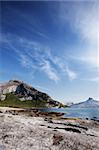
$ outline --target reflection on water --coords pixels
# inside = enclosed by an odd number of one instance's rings
[[[61,109],[55,108],[46,108],[42,109],[42,111],[53,112],[60,112],[65,113],[65,117],[68,117],[77,118],[75,117],[80,118],[89,118],[90,119],[95,118],[99,119],[99,107],[97,108],[59,108]]]

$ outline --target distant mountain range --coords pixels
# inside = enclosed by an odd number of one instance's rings
[[[54,100],[47,94],[37,90],[37,89],[34,88],[27,84],[22,82],[23,81],[15,80],[11,80],[3,84],[0,84],[0,105],[5,106],[13,106],[11,105],[18,107],[24,106],[25,108],[25,106],[30,107],[34,107],[32,106],[37,107],[35,106],[42,107],[42,106],[49,107],[57,107],[55,106],[60,107],[62,104],[59,102]]]
[[[84,108],[95,107],[99,107],[99,101],[95,100],[94,99],[89,97],[89,99],[83,102],[82,102],[75,104],[71,105],[72,108]]]

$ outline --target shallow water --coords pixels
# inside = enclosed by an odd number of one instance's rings
[[[53,112],[61,112],[66,114],[63,116],[70,118],[68,117],[75,118],[87,118],[91,119],[96,118],[94,119],[99,119],[99,107],[95,108],[73,108],[67,107],[69,108],[58,108],[60,109],[56,108],[48,108],[42,109],[42,111]]]

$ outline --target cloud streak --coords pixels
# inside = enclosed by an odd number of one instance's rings
[[[99,56],[98,51],[94,52],[96,51],[92,51],[92,53],[88,52],[89,53],[84,53],[75,55],[69,56],[70,59],[80,64],[81,62],[83,65],[86,64],[86,67],[89,68],[97,68],[95,69],[99,68]]]
[[[20,61],[21,65],[26,68],[33,70],[37,70],[40,71],[40,70],[45,73],[48,77],[50,79],[56,82],[59,80],[59,77],[56,70],[47,59],[46,57],[48,57],[47,54],[49,52],[46,52],[46,48],[42,46],[38,43],[36,42],[28,41],[28,40],[16,37],[15,41],[11,40],[14,38],[10,37],[12,39],[7,38],[6,40],[5,38],[5,41],[8,45],[10,48],[14,50],[14,52],[16,52],[18,56],[18,61]],[[18,46],[13,45],[13,43],[16,43],[16,45],[21,45],[17,47]],[[24,51],[20,50],[23,48],[24,48]]]
[[[98,30],[99,24],[99,3],[95,2],[96,3],[92,2],[94,3],[89,3],[88,6],[90,7],[84,7],[83,4],[81,8],[80,6],[80,9],[77,10],[74,17],[76,18],[76,20],[74,24],[75,29],[78,30],[79,34],[80,32],[81,37],[88,41],[89,42],[91,43],[89,44],[97,44],[99,39],[99,28]],[[91,9],[91,13],[90,11]]]
[[[69,67],[68,62],[64,62],[64,59],[58,58],[56,55],[53,59],[53,56],[50,55],[50,57],[53,62],[53,63],[58,64],[58,66],[66,76],[69,76],[67,77],[71,80],[70,81],[77,79],[78,75],[78,73],[74,71]]]
[[[72,70],[71,71],[67,65],[66,70],[67,74],[69,78],[71,81],[77,78],[77,73]]]
[[[84,79],[82,80],[93,82],[97,82],[98,84],[99,80],[99,77],[96,77],[92,78]]]
[[[33,35],[39,38],[43,38],[44,40],[49,39],[49,36],[48,36],[46,31],[45,28],[42,27],[42,23],[38,17],[39,16],[35,16],[35,13],[33,13],[31,14],[28,10],[28,13],[23,10],[18,8],[17,6],[15,7],[14,8],[12,4],[12,6],[8,4],[8,6],[4,8],[2,6],[2,13],[5,11],[3,10],[6,9],[6,13],[9,15],[5,15],[7,16],[1,20],[5,19],[4,20],[4,23],[5,21],[4,25],[6,24],[10,25],[8,26],[13,28],[13,26],[12,21],[9,21],[11,18],[12,20],[11,16],[12,18],[14,14],[16,17],[16,19],[13,18],[14,19],[15,27],[14,29],[17,30],[15,29],[19,27],[20,29],[21,30],[28,33],[29,31],[29,34],[33,36]],[[24,5],[24,9],[27,9],[26,4],[22,4]],[[19,21],[17,21],[17,19],[18,17]]]
[[[14,52],[16,52],[18,56],[18,60],[21,64],[22,66],[31,70],[37,71],[41,71],[47,75],[49,79],[54,81],[57,82],[61,79],[60,74],[63,74],[68,77],[71,81],[77,78],[77,73],[75,71],[71,70],[67,64],[67,62],[65,63],[62,58],[60,58],[57,56],[53,55],[49,47],[45,46],[43,46],[39,43],[34,41],[30,41],[26,39],[16,36],[15,35],[14,39],[12,35],[9,36],[9,34],[4,40],[9,46],[12,50],[13,48]],[[23,48],[24,50],[24,51],[22,50]],[[59,73],[57,72],[61,72]]]
[[[53,68],[48,60],[44,60],[41,64],[41,69],[47,74],[50,79],[55,81],[56,83],[59,79],[58,73],[55,72],[57,71]]]
[[[61,23],[65,25],[68,22],[70,25],[73,32],[77,33],[80,37],[82,39],[86,40],[91,44],[97,44],[97,43],[99,40],[99,27],[98,29],[99,25],[99,3],[98,1],[88,2],[83,1],[81,2],[77,2],[76,0],[76,2],[69,4],[71,3],[66,2],[60,3],[59,11],[58,14],[58,18],[60,22]],[[70,7],[67,6],[69,5]],[[91,13],[90,11],[91,9]]]
[[[80,41],[84,43],[82,44],[88,45],[82,48],[80,47],[79,51],[76,52],[76,54],[72,52],[72,56],[69,57],[71,57],[76,61],[79,63],[80,62],[85,64],[90,67],[93,66],[91,67],[99,68],[99,3],[98,1],[86,2],[78,2],[76,1],[72,3],[65,2],[61,2],[59,6],[57,7],[59,8],[57,12],[56,10],[57,17],[57,21],[58,19],[59,24],[65,28],[66,25],[69,24],[71,29],[73,33],[77,35]]]

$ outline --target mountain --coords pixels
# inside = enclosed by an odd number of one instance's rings
[[[48,107],[54,107],[62,105],[60,102],[54,100],[47,94],[40,91],[38,91],[38,90],[23,82],[18,80],[11,80],[6,83],[2,84],[0,84],[0,105],[3,106],[9,106],[9,105],[11,106],[15,104],[16,107],[21,106],[26,106],[24,105],[31,107],[35,106],[36,107],[43,107],[41,106]]]
[[[86,108],[91,107],[99,107],[99,101],[94,100],[94,99],[89,97],[89,99],[83,102],[77,103],[78,104],[74,104],[70,107],[75,108],[85,108],[88,107]]]

